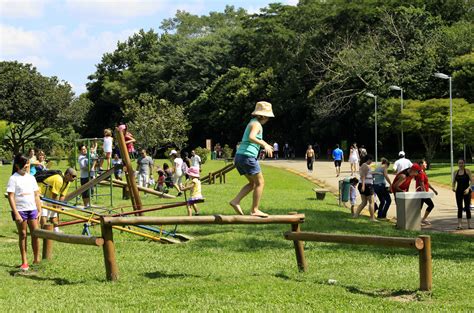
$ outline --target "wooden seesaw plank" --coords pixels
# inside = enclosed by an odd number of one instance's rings
[[[157,237],[149,235],[145,233],[139,232],[122,227],[118,226],[114,226],[113,228],[118,229],[118,230],[130,233],[162,243],[182,243],[178,240],[174,240],[173,238],[161,237]],[[47,206],[43,204],[42,207],[49,210],[62,214],[63,214],[74,217],[80,219],[84,221],[88,221],[95,224],[100,224],[100,221],[96,219],[87,217],[69,212],[53,207]]]
[[[98,246],[103,246],[104,242],[103,238],[85,236],[81,235],[75,235],[59,233],[42,229],[36,229],[32,232],[32,236],[44,239],[48,239],[61,242],[73,244],[89,245]]]

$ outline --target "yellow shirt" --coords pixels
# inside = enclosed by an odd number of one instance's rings
[[[51,198],[53,197],[53,194],[57,196],[58,199],[67,194],[69,183],[65,183],[63,182],[63,178],[61,175],[57,174],[51,176],[47,178],[41,183],[39,183],[41,193],[44,197]]]
[[[191,190],[191,199],[199,199],[203,198],[201,192],[201,183],[199,179],[197,178],[193,178],[192,180],[193,184],[194,184],[192,189]]]

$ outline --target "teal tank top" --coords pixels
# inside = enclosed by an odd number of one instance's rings
[[[380,166],[373,171],[379,173],[382,175],[373,175],[374,179],[374,184],[379,185],[384,185],[385,187],[385,178],[383,174],[384,173],[384,169]]]
[[[241,143],[236,153],[237,154],[239,154],[257,158],[259,153],[260,147],[261,146],[255,143],[254,143],[249,140],[249,136],[251,127],[251,124],[256,123],[254,122],[259,123],[256,117],[250,120],[250,121],[246,127],[245,131],[242,138]],[[263,136],[263,128],[262,131],[256,135],[256,139],[262,140]]]

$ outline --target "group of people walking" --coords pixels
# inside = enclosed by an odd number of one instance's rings
[[[361,159],[359,171],[360,178],[360,182],[356,179],[351,180],[351,205],[353,217],[358,217],[361,211],[368,205],[368,207],[371,221],[378,221],[375,217],[375,211],[377,211],[377,219],[385,219],[392,200],[390,193],[395,194],[399,192],[408,192],[413,178],[415,181],[415,192],[427,192],[431,190],[437,196],[438,192],[430,183],[426,173],[427,163],[424,159],[414,164],[410,160],[405,157],[405,151],[400,151],[398,160],[394,163],[393,170],[396,174],[392,182],[388,174],[388,170],[390,163],[386,158],[381,158],[380,163],[374,170],[370,170],[373,158],[369,153]],[[466,212],[467,227],[472,230],[471,221],[471,210],[470,206],[471,196],[471,186],[473,182],[472,174],[469,170],[465,168],[465,161],[461,158],[458,162],[459,169],[454,173],[452,183],[452,188],[455,193],[456,202],[458,211],[458,224],[457,229],[463,229],[462,220],[463,212]],[[430,198],[423,198],[421,201],[422,207],[425,203],[427,206],[421,220],[422,225],[429,225],[432,223],[427,219],[434,207],[434,201]],[[361,197],[361,203],[355,210],[356,185]],[[375,206],[374,195],[378,198],[379,204]]]

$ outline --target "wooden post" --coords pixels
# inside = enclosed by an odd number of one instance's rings
[[[219,183],[222,184],[222,172],[223,171],[219,172]]]
[[[208,176],[208,183],[211,184],[212,184],[212,173],[210,172]]]
[[[298,269],[301,272],[306,272],[307,268],[307,265],[304,254],[304,242],[299,240],[295,240],[293,241],[295,250]],[[300,224],[296,223],[292,223],[294,224],[291,224],[291,228],[292,232],[300,232]],[[296,212],[289,212],[289,215],[295,215],[298,213]]]
[[[418,236],[423,240],[424,244],[424,248],[419,251],[419,257],[420,279],[420,290],[425,291],[430,291],[432,288],[432,269],[431,246],[431,240],[430,236],[423,235]]]
[[[53,259],[52,258],[52,255],[53,241],[45,238],[43,241],[42,259],[49,260]],[[44,226],[43,224],[43,229],[50,231],[53,231],[54,227],[52,224],[45,224]]]
[[[106,272],[106,279],[109,281],[114,281],[118,280],[118,269],[116,261],[115,252],[115,248],[113,238],[113,231],[111,225],[106,225],[103,221],[103,217],[101,217],[101,224],[102,236],[104,240],[103,250],[104,256],[104,260]]]
[[[223,177],[223,181],[225,185],[226,182],[226,175],[224,172]]]
[[[130,188],[132,203],[134,210],[139,210],[143,209],[142,203],[140,197],[140,196],[135,179],[134,170],[132,166],[131,162],[126,145],[125,137],[122,131],[118,128],[116,128],[117,140],[124,166],[125,166],[127,171],[126,176],[128,185]]]

